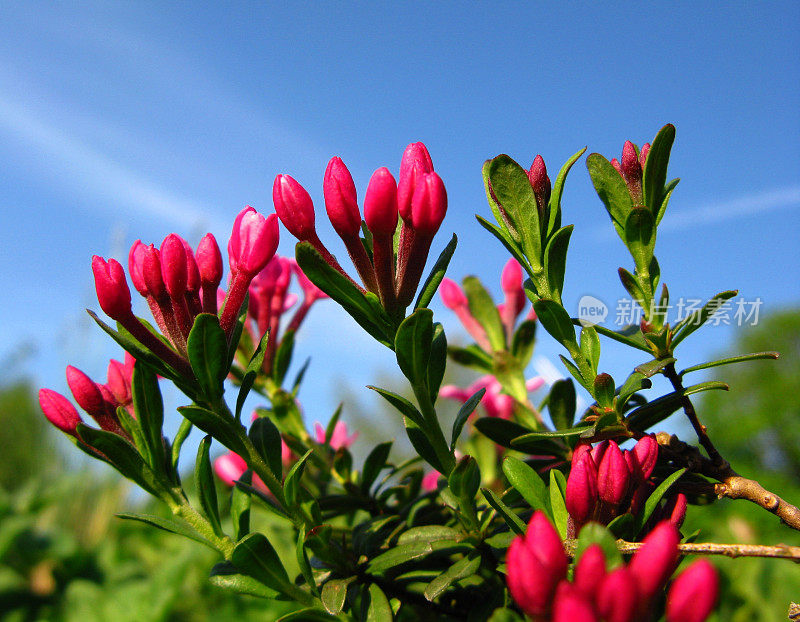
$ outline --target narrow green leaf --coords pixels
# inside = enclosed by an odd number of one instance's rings
[[[427,374],[431,351],[431,344],[433,336],[432,310],[425,308],[420,308],[404,319],[398,328],[395,338],[395,350],[398,364],[401,370],[408,380],[413,384],[427,383]]]
[[[337,424],[341,416],[343,405],[340,403],[337,407],[334,413],[331,417],[326,427],[325,432],[325,445],[328,446],[330,445],[330,441],[333,437],[334,432]]]
[[[398,544],[402,545],[420,541],[427,542],[447,541],[449,540],[456,541],[463,538],[462,533],[453,528],[442,525],[427,525],[425,526],[413,527],[401,533],[398,539]]]
[[[585,358],[590,364],[592,368],[592,372],[597,375],[601,348],[598,334],[594,327],[590,326],[585,326],[581,329],[580,336],[580,349]]]
[[[348,587],[358,577],[352,576],[347,578],[337,579],[329,579],[323,586],[321,592],[321,601],[326,610],[333,615],[338,615],[342,612]]]
[[[457,561],[446,570],[427,585],[424,592],[425,598],[429,601],[433,601],[448,588],[454,583],[476,573],[480,567],[481,563],[480,553],[476,552],[475,551]]]
[[[454,233],[450,241],[439,256],[431,271],[425,281],[420,291],[415,305],[415,309],[424,308],[428,307],[440,284],[445,275],[448,266],[457,245],[457,237]]]
[[[679,375],[682,376],[688,373],[705,369],[735,363],[763,359],[775,359],[779,358],[779,353],[775,351],[762,352],[742,355],[703,363],[689,367],[681,371]]]
[[[663,497],[677,480],[686,472],[686,468],[682,468],[675,472],[665,479],[659,485],[648,498],[641,514],[636,517],[637,522],[635,531],[638,533],[643,528]]]
[[[273,366],[273,379],[277,384],[282,385],[282,384],[291,361],[294,345],[295,330],[285,332],[276,351]]]
[[[541,299],[534,302],[534,308],[538,319],[547,332],[555,339],[569,350],[573,348],[577,349],[578,347],[575,335],[575,330],[570,317],[566,310],[559,304],[554,301],[545,299]]]
[[[658,133],[654,139],[648,154],[643,174],[643,200],[655,216],[662,203],[669,159],[671,150],[675,137],[675,127],[668,123]]]
[[[238,593],[265,599],[274,599],[279,593],[253,578],[243,574],[230,562],[224,561],[216,564],[212,569],[210,575],[210,581],[218,587]],[[308,618],[305,622],[311,622]]]
[[[473,424],[477,430],[496,443],[504,447],[511,447],[511,441],[533,431],[529,428],[510,420],[491,417],[484,417],[476,420]]]
[[[469,417],[478,405],[485,395],[486,389],[482,388],[470,397],[460,408],[454,421],[450,446],[451,451],[454,449],[461,432]]]
[[[435,403],[438,397],[438,393],[445,373],[447,361],[447,339],[443,328],[440,323],[433,324],[433,336],[431,344],[431,349],[428,367],[427,382],[431,403]]]
[[[469,310],[472,315],[485,330],[489,342],[495,352],[505,350],[506,344],[506,337],[500,316],[496,306],[490,295],[479,280],[473,276],[463,278],[463,286],[468,302]]]
[[[574,228],[572,224],[557,230],[547,243],[544,256],[545,260],[545,271],[553,298],[557,301],[561,301],[561,294],[563,287],[566,265],[568,247],[571,234]]]
[[[139,420],[130,415],[124,406],[119,406],[116,410],[117,417],[123,429],[132,437],[134,445],[139,453],[144,459],[147,464],[152,465],[152,457],[150,454],[149,446],[145,439]]]
[[[181,423],[172,444],[171,455],[171,461],[173,473],[177,475],[178,463],[181,449],[184,442],[191,432],[193,425],[189,420],[184,418]]]
[[[729,299],[735,296],[739,290],[730,290],[719,293],[713,297],[700,309],[685,318],[673,328],[672,350],[687,337],[699,328]]]
[[[499,513],[510,529],[518,535],[524,535],[526,530],[524,522],[491,490],[484,488],[481,491],[484,497],[491,507]]]
[[[653,214],[645,207],[636,207],[631,210],[625,222],[625,236],[624,240],[634,260],[638,272],[645,272],[649,267],[653,256],[656,237],[656,228]]]
[[[216,551],[216,547],[189,526],[176,520],[153,515],[123,512],[115,514],[118,518],[126,520],[133,520],[145,523],[171,533],[177,534],[208,546]]]
[[[392,622],[393,618],[393,611],[385,594],[377,584],[373,583],[363,592],[362,601],[362,610],[366,610],[366,615],[361,617],[367,622]]]
[[[244,428],[232,419],[227,419],[207,409],[195,405],[178,407],[178,411],[188,420],[198,428],[213,437],[230,450],[241,455],[246,455],[246,451],[239,434],[244,435]]]
[[[635,367],[635,371],[640,373],[644,378],[649,378],[660,372],[670,364],[676,362],[676,358],[668,357],[670,358],[659,359],[655,359],[639,365]]]
[[[633,531],[636,521],[631,514],[621,514],[608,524],[608,530],[612,533],[615,538],[619,538],[623,540],[629,540],[637,535]]]
[[[250,533],[250,520],[251,498],[242,488],[236,486],[232,489],[230,510],[234,538],[236,542]],[[252,471],[246,470],[238,480],[245,484],[252,485]]]
[[[547,489],[544,482],[536,471],[519,459],[507,455],[502,464],[502,469],[509,482],[520,494],[527,503],[535,510],[541,510],[552,520],[551,514],[547,497]]]
[[[404,423],[409,440],[414,448],[421,457],[438,471],[443,472],[446,470],[440,461],[431,443],[424,432],[421,426],[414,422],[411,418],[406,416],[404,419]]]
[[[641,390],[650,388],[653,384],[643,374],[635,370],[626,380],[619,391],[618,403],[618,407],[624,405],[630,397],[633,394]]]
[[[593,324],[592,327],[601,335],[623,344],[643,351],[651,354],[650,350],[647,346],[642,337],[638,326],[629,325],[619,332],[608,329],[598,324]],[[581,326],[580,320],[573,318],[573,324],[577,326]]]
[[[679,178],[675,178],[666,185],[663,192],[663,197],[656,216],[656,226],[660,223],[664,215],[670,199],[673,192],[680,180]]]
[[[154,471],[162,471],[165,467],[165,449],[162,435],[163,419],[163,403],[156,375],[145,365],[137,361],[134,367],[131,390],[133,401],[134,411],[140,424],[147,447],[147,451],[143,455],[149,457],[149,464]]]
[[[238,314],[236,322],[233,327],[230,340],[228,344],[226,362],[227,360],[227,369],[231,368],[243,335],[244,325],[247,319],[247,312],[249,305],[249,293],[246,295]],[[245,337],[249,339],[249,335],[245,334]]]
[[[300,483],[306,462],[313,452],[313,449],[309,449],[292,467],[288,473],[284,482],[284,492],[288,506],[292,507],[296,506],[299,500],[300,487]]]
[[[621,267],[618,270],[619,277],[622,284],[633,300],[639,304],[643,309],[649,306],[640,282],[638,276],[632,274],[628,271]]]
[[[566,481],[562,473],[556,469],[550,469],[550,476],[549,488],[550,498],[550,503],[554,524],[562,540],[566,538],[569,514],[566,508],[565,501]]]
[[[593,184],[598,195],[605,206],[620,237],[624,239],[624,226],[629,213],[634,207],[627,187],[622,177],[605,157],[597,153],[592,153],[587,157],[586,164]]]
[[[611,408],[616,390],[615,384],[613,379],[608,373],[600,373],[595,377],[593,385],[594,390],[593,394],[599,405],[604,408]]]
[[[548,209],[549,219],[547,224],[546,233],[548,239],[554,231],[558,230],[561,226],[561,201],[564,187],[568,173],[572,167],[588,148],[584,147],[567,160],[560,170],[553,185],[548,204]]]
[[[235,413],[235,417],[237,421],[241,421],[241,413],[246,399],[262,367],[266,351],[267,344],[269,337],[269,329],[262,336],[254,352],[249,361],[238,392]]]
[[[572,376],[582,386],[591,394],[593,390],[592,380],[584,378],[577,366],[568,359],[562,355],[558,355],[561,361]]]
[[[213,473],[210,458],[210,448],[212,440],[211,436],[206,436],[201,441],[198,448],[197,458],[195,468],[195,483],[198,493],[201,508],[217,536],[223,536],[220,520],[218,503]]]
[[[219,319],[215,314],[201,313],[196,318],[187,340],[187,349],[189,361],[195,376],[209,402],[216,402],[224,393],[223,382],[229,371],[227,364],[228,345],[226,336],[219,324]]]
[[[277,622],[337,622],[341,618],[332,616],[318,609],[306,608],[285,615],[278,619]]]
[[[291,395],[293,396],[297,396],[298,392],[304,376],[312,358],[308,357],[301,367],[296,376],[292,386]]]
[[[519,363],[520,367],[524,369],[529,363],[533,353],[535,341],[537,323],[533,320],[524,320],[518,327],[514,333],[512,338],[511,353],[516,358]]]
[[[272,545],[263,534],[253,532],[237,543],[231,555],[231,563],[242,572],[251,576],[268,587],[280,592],[285,592],[287,587],[292,585],[284,567]]]
[[[482,372],[491,372],[493,369],[493,364],[492,357],[476,345],[472,344],[465,348],[461,348],[453,346],[448,346],[448,354],[453,361],[461,365],[475,369]]]
[[[392,440],[376,445],[366,458],[362,471],[361,485],[361,489],[364,494],[368,494],[370,489],[380,472],[388,465],[386,463],[393,444]]]
[[[517,243],[512,239],[511,235],[500,228],[494,225],[479,215],[476,215],[476,218],[481,226],[482,226],[500,241],[503,245],[528,273],[530,275],[534,274],[532,269]]]
[[[410,401],[399,395],[388,390],[368,385],[367,388],[374,390],[383,397],[405,417],[417,424],[419,426],[424,425],[424,420],[422,415]]]
[[[560,379],[553,384],[550,391],[547,406],[551,419],[556,430],[564,430],[572,427],[575,418],[576,404],[576,394],[574,384],[571,379]]]
[[[319,593],[305,546],[306,532],[306,528],[303,524],[299,529],[298,535],[295,548],[296,559],[302,575],[304,579],[311,589],[312,593],[318,595]]]
[[[280,433],[272,421],[267,417],[258,417],[252,422],[248,435],[257,452],[269,467],[275,477],[279,480],[282,478],[282,446]]]

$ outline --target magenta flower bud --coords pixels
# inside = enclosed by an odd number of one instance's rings
[[[706,559],[698,559],[685,569],[672,584],[667,595],[666,616],[667,622],[704,622],[714,609],[719,594],[719,583],[717,573],[713,566]]]
[[[107,379],[106,386],[116,402],[122,405],[128,404],[132,401],[131,390],[131,377],[128,370],[124,364],[116,360],[111,359],[109,363],[107,371]]]
[[[437,173],[431,172],[418,176],[412,200],[411,223],[415,230],[429,237],[433,237],[438,230],[444,218],[447,208],[447,195],[443,182]]]
[[[239,455],[233,452],[228,452],[218,457],[214,462],[214,470],[217,476],[227,485],[232,487],[235,481],[239,479],[248,468],[244,459]]]
[[[144,253],[146,246],[138,239],[132,246],[129,252],[129,273],[134,287],[142,296],[146,296],[150,293],[145,282],[143,274],[143,269]]]
[[[167,236],[162,243],[160,250],[160,257],[162,276],[167,291],[171,298],[179,298],[183,296],[187,289],[187,265],[186,250],[180,237],[174,233]]]
[[[228,244],[229,262],[233,270],[252,276],[262,270],[272,258],[276,252],[279,240],[279,233],[277,217],[273,214],[266,218],[248,205],[235,219],[233,230]]]
[[[686,496],[684,493],[679,492],[669,498],[663,510],[663,516],[679,530],[685,519],[688,504]]]
[[[157,300],[161,300],[168,295],[162,274],[160,252],[153,244],[144,247],[141,251],[142,262],[141,265],[141,273],[148,294]]]
[[[553,603],[553,609],[552,622],[601,622],[590,600],[574,585],[564,580],[558,585]]]
[[[468,304],[468,300],[461,287],[454,281],[448,277],[444,277],[441,282],[439,292],[443,303],[448,309],[455,310]]]
[[[402,157],[399,174],[398,185],[398,210],[404,221],[410,221],[412,217],[412,201],[415,190],[417,177],[422,174],[433,172],[433,164],[427,149],[423,143],[417,142],[407,146]]]
[[[335,424],[334,429],[327,444],[335,451],[344,448],[348,448],[354,443],[358,436],[358,431],[349,436],[349,431],[345,422],[340,420]],[[315,425],[315,439],[317,443],[324,444],[326,441],[326,430],[318,421]]]
[[[620,163],[623,177],[628,181],[637,181],[641,182],[642,168],[639,162],[635,146],[631,141],[625,141],[623,148],[621,161]]]
[[[525,537],[531,547],[535,548],[536,554],[543,565],[552,575],[560,579],[565,578],[569,561],[564,550],[563,543],[557,531],[542,511],[535,511],[530,520]]]
[[[658,443],[653,435],[649,435],[640,439],[631,451],[626,451],[624,456],[630,470],[633,481],[639,484],[649,478],[656,464],[658,456]]]
[[[622,169],[620,163],[616,158],[611,158],[610,163],[621,176],[622,176]]]
[[[604,440],[599,443],[591,448],[591,455],[595,464],[595,465],[599,465],[602,460],[605,453],[608,448],[609,444],[609,440]]]
[[[220,249],[214,236],[210,232],[201,239],[195,256],[201,282],[204,287],[209,287],[215,290],[221,282],[223,273],[223,262]]]
[[[523,288],[523,276],[522,269],[518,261],[512,258],[505,265],[501,274],[501,289],[506,295],[511,296],[518,294]]]
[[[613,506],[618,505],[627,496],[630,480],[630,473],[626,462],[616,442],[610,440],[608,446],[598,466],[598,493],[601,500]]]
[[[179,236],[178,236],[184,247],[186,260],[186,275],[187,273],[186,288],[189,293],[198,293],[201,285],[200,278],[199,269],[193,250],[186,240]]]
[[[681,537],[674,525],[667,521],[662,521],[647,535],[643,542],[643,546],[634,554],[628,566],[638,586],[642,599],[647,603],[663,587],[675,568],[678,557],[678,545]]]
[[[364,201],[364,217],[368,228],[373,235],[379,237],[393,237],[397,224],[398,218],[397,185],[395,179],[387,168],[381,167],[374,172],[369,182]]]
[[[42,411],[45,416],[55,427],[68,434],[77,438],[77,425],[83,421],[77,411],[68,399],[62,395],[50,389],[43,388],[38,392],[39,403]]]
[[[303,293],[306,305],[318,299],[328,298],[329,296],[315,285],[305,274],[294,259],[289,259],[289,264],[297,279],[298,283]]]
[[[86,412],[94,417],[104,415],[106,411],[106,403],[100,390],[96,383],[84,373],[71,365],[66,368],[66,376],[68,385],[78,405]]]
[[[438,486],[438,482],[442,474],[437,471],[433,470],[426,473],[423,477],[421,481],[421,487],[423,491],[428,492],[432,492],[437,490]]]
[[[130,293],[122,266],[114,259],[105,260],[95,255],[92,259],[92,269],[94,276],[98,301],[103,311],[114,320],[128,319],[132,314]]]
[[[638,610],[647,604],[640,601],[635,578],[627,567],[623,566],[616,569],[607,575],[597,593],[596,604],[604,622],[636,622]]]
[[[583,452],[576,461],[573,457],[572,465],[567,482],[565,497],[566,507],[570,515],[577,525],[581,525],[592,518],[597,501],[598,494],[597,469],[590,453]]]
[[[549,200],[551,192],[551,183],[547,173],[545,163],[541,155],[537,155],[534,160],[528,172],[528,178],[533,189],[536,199],[540,214],[543,214]]]
[[[606,571],[606,566],[602,548],[597,544],[592,544],[584,551],[575,567],[574,574],[574,583],[588,599],[594,599],[605,577]]]
[[[307,191],[295,180],[290,175],[282,174],[276,177],[273,186],[273,200],[277,216],[289,232],[300,241],[306,241],[316,237],[315,224],[315,216],[313,202]]]
[[[651,147],[650,143],[645,143],[642,147],[640,151],[639,158],[639,162],[643,172],[646,164],[647,156]]]
[[[358,206],[356,189],[352,176],[340,157],[333,157],[328,163],[324,177],[323,190],[326,209],[329,219],[338,235],[344,239],[358,237],[361,223],[361,217]]]

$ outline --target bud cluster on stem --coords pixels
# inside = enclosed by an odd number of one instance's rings
[[[643,173],[650,148],[650,143],[645,143],[640,150],[630,141],[625,141],[621,157],[621,161],[613,158],[610,162],[623,178],[633,201],[634,206],[642,205],[643,200],[642,184],[643,180]]]

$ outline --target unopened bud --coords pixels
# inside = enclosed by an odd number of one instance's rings
[[[704,622],[714,609],[719,593],[719,582],[716,570],[706,559],[700,559],[695,561],[682,572],[673,582],[667,595],[666,616],[667,622]]]
[[[77,425],[83,421],[77,411],[68,399],[62,395],[50,389],[43,388],[38,392],[39,404],[45,416],[55,427],[68,434],[77,438]]]
[[[643,546],[633,555],[628,567],[635,579],[643,600],[648,601],[663,587],[674,570],[678,557],[678,545],[680,538],[678,531],[674,525],[667,521],[662,521],[647,535],[643,542]]]
[[[183,296],[187,289],[187,265],[186,250],[180,237],[174,233],[167,236],[164,240],[160,248],[160,256],[162,277],[167,291],[172,298],[179,298]]]
[[[598,493],[601,500],[613,506],[618,505],[627,496],[630,479],[630,473],[626,462],[616,442],[610,440],[608,446],[598,466]]]
[[[407,146],[402,157],[398,181],[398,207],[400,216],[406,221],[411,220],[412,200],[415,190],[417,176],[434,171],[433,164],[427,149],[423,143],[417,142]]]
[[[96,383],[84,373],[71,365],[66,368],[66,376],[68,385],[76,401],[81,408],[93,417],[104,416],[106,408],[106,403],[100,390]]]
[[[573,459],[572,466],[567,482],[565,494],[566,508],[576,524],[581,525],[592,517],[597,502],[598,494],[597,469],[590,453],[582,453],[577,460]]]
[[[398,219],[397,186],[395,179],[387,168],[383,167],[376,170],[371,177],[364,200],[364,217],[368,228],[373,235],[386,238],[394,235]]]
[[[646,163],[647,157],[649,153],[651,147],[650,143],[645,143],[641,148],[639,155],[639,161],[642,171],[644,171]]]
[[[316,237],[315,224],[315,216],[313,202],[305,188],[290,176],[282,173],[276,177],[273,186],[273,202],[279,219],[290,233],[299,240],[306,241]]]
[[[648,435],[640,439],[636,444],[633,449],[625,452],[625,458],[634,481],[639,484],[649,478],[656,464],[658,456],[658,444],[653,435]]]
[[[598,544],[592,544],[584,551],[575,567],[574,574],[574,583],[583,594],[590,598],[594,599],[605,577],[606,567],[603,551]]]
[[[253,277],[258,272],[272,259],[277,249],[279,236],[277,217],[273,214],[265,218],[249,205],[236,217],[228,246],[229,260],[232,269]]]
[[[439,293],[443,303],[448,309],[454,310],[462,307],[468,304],[468,300],[461,287],[454,281],[448,277],[444,277],[441,282],[439,289]]]
[[[558,585],[553,603],[552,622],[599,622],[599,619],[590,600],[573,584],[564,580]]]
[[[334,229],[340,237],[349,239],[358,236],[361,223],[361,217],[358,206],[356,189],[352,176],[340,157],[333,157],[328,163],[324,178],[323,189],[326,210],[331,223]]]
[[[114,320],[128,319],[132,314],[130,293],[122,266],[114,259],[105,260],[97,255],[92,257],[92,269],[94,276],[98,301],[103,311]]]
[[[196,256],[197,264],[202,285],[206,287],[216,288],[220,283],[222,279],[223,269],[223,263],[220,249],[214,236],[210,232],[201,239],[197,249]]]
[[[444,218],[447,208],[447,195],[443,182],[437,173],[431,172],[420,175],[417,180],[412,200],[411,223],[416,231],[431,238],[437,232]]]
[[[547,173],[545,163],[541,155],[537,155],[534,160],[527,174],[535,195],[540,214],[544,214],[545,209],[548,204],[551,192],[551,183]]]
[[[146,246],[140,240],[136,240],[129,251],[129,273],[134,287],[142,296],[146,296],[150,293],[147,288],[143,274],[143,269],[144,253]]]
[[[636,622],[637,611],[641,606],[635,578],[627,567],[623,566],[614,570],[605,577],[599,590],[596,603],[603,620],[610,622]]]

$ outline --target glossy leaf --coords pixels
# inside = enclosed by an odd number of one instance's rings
[[[689,367],[681,371],[679,375],[683,376],[684,374],[704,369],[746,361],[765,359],[776,359],[780,356],[778,352],[774,351],[768,351],[731,357],[703,363]]]
[[[673,392],[651,401],[644,405],[637,408],[629,413],[626,417],[629,426],[635,430],[644,431],[661,422],[681,407],[682,403],[682,397],[709,390],[729,390],[729,385],[719,381],[711,381],[687,387],[683,392]]]
[[[145,365],[137,362],[134,366],[131,389],[135,414],[140,425],[147,450],[145,456],[149,457],[149,465],[156,471],[162,471],[165,466],[165,449],[162,435],[163,419],[163,403],[156,375]]]
[[[645,203],[654,215],[659,211],[663,199],[670,153],[675,137],[675,127],[668,123],[658,133],[652,143],[643,172],[643,198]]]
[[[474,425],[477,430],[496,443],[504,447],[510,447],[512,440],[534,431],[529,428],[513,421],[499,418],[489,417],[484,417],[476,420]]]
[[[638,349],[651,354],[650,350],[645,343],[642,337],[638,326],[629,326],[620,331],[614,331],[594,323],[593,327],[599,334],[630,347]],[[580,321],[575,319],[572,324],[580,325]]]
[[[521,368],[526,367],[530,361],[533,353],[534,348],[537,324],[535,320],[524,320],[517,328],[512,337],[511,352],[514,357],[518,362]]]
[[[280,592],[284,592],[287,586],[291,584],[285,569],[274,548],[264,535],[259,533],[252,533],[237,543],[231,555],[231,561],[240,571],[253,577],[268,587]]]
[[[294,345],[295,332],[293,330],[285,332],[276,351],[272,371],[273,379],[278,385],[282,384],[291,361]]]
[[[608,408],[612,407],[615,391],[615,384],[613,379],[609,374],[601,373],[596,376],[594,380],[593,387],[594,389],[593,394],[599,405],[604,408]]]
[[[345,578],[328,580],[323,586],[321,592],[321,601],[326,610],[333,615],[337,615],[341,613],[344,606],[348,586],[355,581],[358,577],[352,576]]]
[[[552,520],[549,506],[547,489],[544,482],[536,471],[519,459],[507,455],[502,464],[502,469],[512,487],[517,490],[526,502],[535,510],[542,510]]]
[[[723,303],[737,294],[739,290],[728,290],[720,293],[711,298],[701,309],[695,311],[680,322],[673,329],[672,349],[674,349],[678,344],[704,324],[720,308]]]
[[[217,551],[215,546],[186,524],[173,519],[153,515],[123,512],[115,514],[118,518],[126,520],[133,520],[145,523],[171,533],[177,534],[203,544]]]
[[[313,452],[313,449],[309,449],[292,467],[288,473],[284,482],[284,491],[286,502],[289,507],[293,507],[298,504],[301,485],[300,483],[306,462]]]
[[[565,501],[566,481],[562,473],[556,469],[550,469],[550,476],[549,488],[550,498],[550,503],[554,524],[562,539],[566,539],[569,514],[566,508]]]
[[[242,488],[235,486],[232,491],[231,496],[230,514],[233,527],[233,538],[237,541],[249,534],[250,530],[250,520],[251,498]],[[247,485],[252,485],[252,471],[247,470],[240,476],[239,481]]]
[[[493,350],[500,351],[505,349],[506,339],[504,330],[500,316],[496,306],[490,295],[479,280],[473,276],[463,278],[463,286],[468,302],[470,313],[486,331],[486,335]]]
[[[282,445],[280,433],[272,421],[267,417],[258,417],[252,422],[248,435],[254,447],[263,460],[269,467],[274,476],[279,480],[282,478]]]
[[[302,575],[307,584],[310,586],[312,593],[319,596],[319,593],[305,546],[306,534],[306,527],[304,525],[299,528],[295,549],[296,559]]]
[[[557,230],[547,243],[544,256],[545,270],[550,288],[550,292],[555,301],[560,301],[562,292],[566,267],[567,253],[571,234],[574,228],[572,224]]]
[[[516,223],[521,245],[525,254],[535,269],[541,268],[542,246],[542,229],[539,212],[535,196],[526,171],[516,162],[508,156],[504,154],[493,159],[490,163],[488,173],[492,189],[500,207],[506,214],[510,214],[512,219]]]
[[[243,455],[247,453],[240,437],[237,433],[237,427],[244,436],[244,430],[240,424],[231,419],[225,418],[207,409],[193,405],[180,407],[176,409],[188,420],[198,428],[218,441],[233,452]]]
[[[635,371],[640,373],[644,378],[649,378],[660,372],[670,364],[676,362],[676,358],[668,357],[669,358],[655,359],[639,365],[635,367]]]
[[[447,339],[443,328],[440,323],[433,324],[433,338],[431,344],[431,351],[428,366],[427,383],[431,403],[435,403],[437,399],[439,390],[445,373],[447,361]]]
[[[645,503],[644,509],[640,515],[636,517],[636,532],[638,533],[645,525],[663,497],[677,480],[686,472],[686,468],[682,468],[672,474],[662,481],[659,485],[648,498]]]
[[[617,546],[616,538],[607,528],[600,524],[595,522],[591,522],[583,526],[577,539],[574,557],[579,562],[581,557],[589,546],[596,544],[602,549],[606,564],[606,570],[609,572],[622,564],[623,560],[621,555]]]
[[[591,326],[584,326],[580,332],[580,349],[585,359],[590,363],[593,373],[597,375],[601,348],[598,334],[595,328]]]
[[[453,425],[450,447],[451,451],[454,449],[461,432],[469,417],[474,411],[482,399],[486,392],[486,388],[482,388],[471,396],[460,408],[455,418]]]
[[[372,583],[367,590],[362,591],[362,600],[361,607],[365,615],[362,615],[362,619],[366,622],[392,622],[393,618],[393,612],[389,602],[385,594],[377,584]]]
[[[512,215],[508,213],[499,205],[495,199],[491,185],[490,174],[492,167],[493,160],[486,160],[482,168],[482,173],[487,201],[497,222],[501,227],[500,231],[502,236],[509,240],[513,245],[518,245],[520,241],[520,236],[518,232],[518,227],[514,220]]]
[[[573,378],[591,394],[593,390],[592,380],[584,378],[577,366],[568,359],[562,355],[559,355],[559,359]]]
[[[473,344],[465,348],[461,348],[453,346],[448,346],[448,354],[453,361],[461,365],[475,369],[482,372],[491,372],[493,369],[493,364],[492,357],[477,346]]]
[[[457,245],[457,237],[454,233],[450,241],[439,256],[424,283],[420,291],[415,305],[415,309],[428,307],[445,275],[448,266]]]
[[[216,564],[212,569],[210,575],[210,580],[215,586],[241,594],[268,599],[274,599],[279,593],[253,578],[243,574],[230,562],[224,561]]]
[[[566,310],[559,304],[551,300],[541,299],[534,302],[534,309],[537,315],[538,320],[549,334],[560,343],[566,347],[569,343],[568,349],[573,347],[577,349],[577,343],[575,335],[575,330],[570,317]]]
[[[425,526],[413,527],[401,533],[398,539],[398,544],[406,544],[419,541],[427,542],[446,541],[450,540],[455,541],[462,539],[462,534],[456,529],[442,525],[427,525]]]
[[[398,410],[402,415],[420,426],[424,425],[424,420],[422,415],[410,401],[399,395],[388,390],[368,385],[367,388],[374,390],[379,394]]]
[[[181,423],[173,441],[171,451],[171,460],[173,475],[177,476],[177,473],[180,451],[184,442],[192,430],[193,424],[189,420],[184,418]]]
[[[548,204],[549,220],[547,224],[546,234],[549,239],[553,232],[561,228],[561,202],[563,191],[567,176],[571,168],[586,151],[586,146],[569,158],[560,170],[553,184]]]
[[[144,436],[139,420],[134,417],[122,406],[118,406],[116,410],[117,418],[121,426],[131,437],[138,452],[144,459],[147,464],[152,465],[153,463],[149,448]]]
[[[560,379],[553,383],[549,395],[547,405],[550,417],[556,430],[563,430],[571,428],[575,418],[576,406],[576,394],[574,384],[571,379]]]
[[[361,488],[363,493],[368,494],[369,490],[381,471],[388,465],[386,463],[394,441],[387,441],[376,445],[366,458],[362,469]]]
[[[214,314],[202,313],[197,316],[187,339],[187,345],[188,357],[194,374],[206,398],[214,404],[224,393],[223,382],[229,371],[227,363],[228,344],[226,335],[219,323],[219,318]]]
[[[212,440],[210,436],[206,436],[201,441],[198,448],[195,470],[195,484],[199,498],[201,508],[217,536],[223,536],[221,527],[215,483],[209,453]]]
[[[625,236],[624,240],[634,260],[638,272],[642,272],[649,268],[653,255],[656,238],[656,229],[653,215],[648,209],[641,207],[636,207],[629,213],[625,223]]]
[[[518,535],[524,535],[526,531],[525,523],[491,490],[485,488],[481,490],[484,497],[491,507],[499,513],[510,529]]]
[[[661,199],[661,203],[658,209],[656,217],[656,224],[658,225],[661,221],[664,215],[672,194],[680,179],[677,178],[670,181],[665,187],[663,193],[663,198]]]
[[[605,206],[620,237],[624,239],[624,228],[628,215],[633,208],[633,204],[627,187],[622,177],[605,157],[597,153],[592,153],[587,158],[586,164],[593,184],[598,195]]]
[[[432,310],[425,308],[420,308],[415,311],[402,322],[398,328],[395,338],[395,349],[398,365],[405,376],[412,384],[423,383],[427,384],[428,365],[430,360],[431,346],[433,335]]]
[[[448,588],[454,583],[472,575],[476,573],[480,567],[481,563],[480,553],[473,552],[457,561],[446,570],[427,585],[424,592],[425,598],[430,601],[433,601]]]

